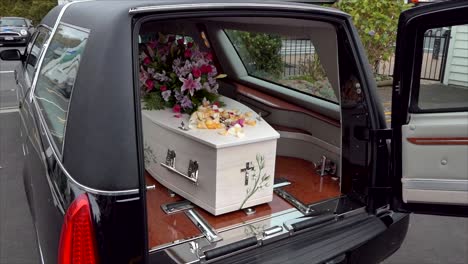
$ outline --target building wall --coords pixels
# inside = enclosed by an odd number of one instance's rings
[[[451,37],[449,45],[447,61],[443,82],[444,84],[462,86],[468,88],[468,25],[462,25],[460,26],[453,26],[451,30]]]

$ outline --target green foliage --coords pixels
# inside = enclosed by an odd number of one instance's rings
[[[166,103],[163,99],[159,93],[148,93],[143,96],[143,102],[144,104],[143,109],[148,110],[160,110],[165,108],[166,104]]]
[[[16,16],[28,18],[32,20],[34,24],[38,24],[42,19],[53,7],[57,5],[58,1],[56,0],[0,0],[0,16]]]
[[[240,55],[249,72],[259,77],[264,77],[268,79],[277,78],[282,74],[283,64],[280,53],[282,45],[281,37],[269,34],[248,32],[233,30],[228,30],[226,31]]]
[[[398,20],[400,13],[412,5],[405,4],[403,0],[341,0],[334,5],[345,12],[349,13],[352,17],[368,56],[369,61],[374,68],[377,67],[378,62],[388,60],[394,52],[394,45],[395,45]]]
[[[310,82],[313,82],[321,80],[326,80],[327,78],[325,71],[321,63],[317,53],[315,53],[314,56],[309,56],[304,59],[304,60],[300,61],[300,63],[299,67],[301,72],[302,72],[308,77]]]

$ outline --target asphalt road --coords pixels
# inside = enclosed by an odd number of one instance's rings
[[[0,61],[0,264],[27,264],[40,263],[40,259],[34,231],[32,219],[27,203],[22,180],[22,161],[23,156],[20,139],[18,134],[20,123],[17,107],[18,102],[13,70],[19,63]]]
[[[20,123],[18,114],[15,109],[18,103],[16,93],[16,86],[12,72],[17,63],[6,62],[0,61],[0,264],[29,264],[40,263],[40,257],[36,242],[32,219],[28,208],[24,191],[21,171],[22,167],[22,154],[21,145],[18,133]],[[464,218],[418,215],[412,215],[409,232],[400,250],[388,259],[384,264],[431,264],[435,263],[462,264],[468,263],[468,219]],[[383,106],[388,112],[390,103],[387,99]],[[383,94],[382,98],[389,98]],[[384,93],[389,91],[378,91]]]

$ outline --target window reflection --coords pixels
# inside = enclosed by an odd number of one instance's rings
[[[64,25],[60,25],[51,41],[48,49],[45,55],[36,88],[35,95],[47,124],[57,146],[61,150],[63,142],[69,102],[82,55],[88,38],[88,32]]]

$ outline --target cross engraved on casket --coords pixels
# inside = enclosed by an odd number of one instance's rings
[[[173,168],[175,167],[175,162],[176,154],[174,150],[172,150],[168,149],[166,159],[166,165],[167,165]]]
[[[241,173],[245,173],[245,186],[249,185],[248,184],[249,176],[249,171],[253,171],[254,169],[252,162],[246,162],[246,167],[241,169]]]

